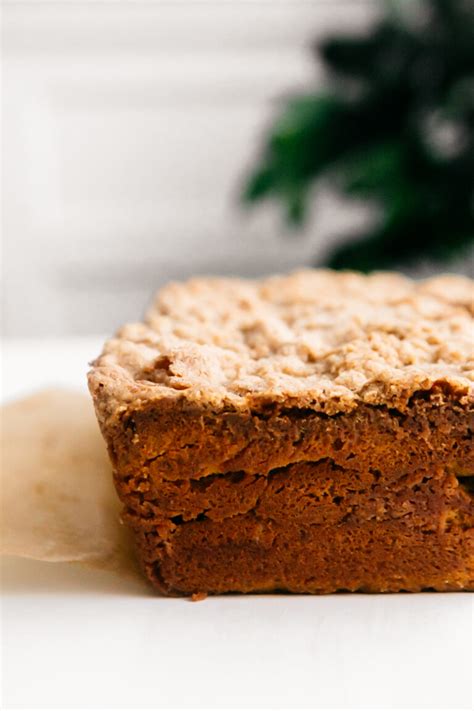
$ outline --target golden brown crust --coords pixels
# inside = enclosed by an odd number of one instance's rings
[[[436,383],[446,383],[459,399],[474,396],[473,319],[474,282],[466,278],[448,275],[417,283],[396,274],[363,275],[314,270],[254,282],[235,279],[196,279],[184,284],[171,284],[159,293],[143,324],[128,324],[106,345],[88,377],[93,394],[104,388],[99,405],[100,419],[116,418],[130,403],[184,400],[213,408],[230,408],[241,411],[257,408],[266,402],[281,402],[288,406],[310,408],[332,414],[351,411],[360,403],[403,407],[414,392],[429,389]]]

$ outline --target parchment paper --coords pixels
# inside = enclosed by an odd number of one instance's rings
[[[138,576],[130,538],[119,517],[121,506],[114,489],[111,468],[90,400],[86,395],[66,390],[47,390],[3,407],[1,411],[1,447],[2,461],[0,481],[0,553],[53,562],[75,561],[114,571],[127,576]]]

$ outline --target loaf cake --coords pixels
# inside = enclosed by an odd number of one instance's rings
[[[287,591],[301,593],[474,590],[474,357],[473,281],[450,274],[417,283],[394,273],[366,275],[309,270],[257,281],[210,278],[170,284],[158,294],[143,323],[127,324],[106,345],[89,373],[89,384],[114,471],[115,484],[123,506],[123,521],[133,532],[138,558],[147,577],[160,592],[170,595],[196,595],[241,592]]]

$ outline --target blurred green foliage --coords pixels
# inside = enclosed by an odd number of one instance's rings
[[[364,36],[338,36],[329,38],[315,49],[328,68],[331,90],[291,98],[271,131],[258,167],[247,182],[243,199],[252,203],[268,197],[278,197],[284,203],[289,222],[297,226],[304,221],[311,195],[320,178],[326,179],[346,196],[369,201],[379,208],[378,217],[367,234],[352,235],[328,256],[327,264],[334,268],[352,268],[364,271],[412,263],[421,258],[446,259],[466,248],[474,239],[474,0],[426,0],[404,4],[419,8],[415,15],[392,10]]]

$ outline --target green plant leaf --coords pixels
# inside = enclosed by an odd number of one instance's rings
[[[474,239],[474,14],[463,0],[424,0],[425,22],[415,23],[407,21],[408,13],[390,14],[364,34],[329,37],[318,49],[334,80],[332,89],[289,98],[266,141],[259,164],[249,177],[243,196],[246,203],[274,197],[282,203],[289,223],[298,227],[304,222],[308,206],[308,196],[312,194],[319,178],[324,178],[347,197],[368,200],[379,207],[377,222],[366,233],[339,247],[329,256],[329,264],[336,268],[357,268],[365,270],[409,263],[426,256],[443,258],[462,249]]]
[[[276,182],[274,174],[270,168],[263,167],[254,173],[253,173],[246,183],[243,195],[243,199],[248,202],[250,202],[258,200],[270,193]]]

